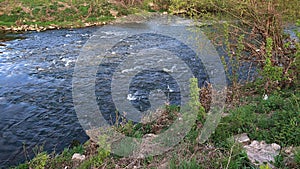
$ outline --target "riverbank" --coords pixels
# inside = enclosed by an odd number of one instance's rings
[[[103,22],[93,22],[83,23],[79,25],[73,24],[68,25],[64,25],[56,24],[58,25],[51,23],[50,25],[40,26],[37,24],[33,25],[33,24],[30,25],[26,24],[18,26],[1,26],[0,30],[3,32],[8,33],[14,33],[30,31],[35,31],[39,32],[42,31],[59,29],[68,28],[78,28],[94,26],[101,26],[106,24],[111,20],[107,20]]]
[[[207,142],[199,144],[197,140],[202,127],[202,120],[197,120],[192,129],[180,143],[169,150],[162,154],[153,156],[136,158],[136,156],[139,152],[135,152],[131,144],[123,144],[122,151],[130,153],[138,153],[133,154],[128,157],[120,157],[115,154],[111,154],[110,149],[113,144],[106,134],[100,134],[98,140],[89,140],[84,145],[75,144],[70,147],[65,149],[61,154],[50,153],[50,154],[44,152],[42,147],[39,148],[35,158],[14,168],[16,169],[33,168],[78,168],[82,169],[95,168],[112,169],[116,168],[120,169],[127,168],[153,168],[164,169],[168,168],[173,169],[185,168],[189,169],[206,168],[227,168],[231,169],[242,168],[261,168],[265,169],[278,168],[295,169],[300,167],[300,148],[299,135],[300,131],[298,125],[300,121],[299,106],[300,96],[298,91],[291,89],[268,94],[267,98],[260,93],[254,94],[253,87],[258,85],[254,83],[251,83],[239,89],[239,95],[243,97],[226,106],[226,110],[220,123],[215,132]],[[171,124],[178,115],[176,107],[172,107],[166,106],[160,118],[149,124],[134,124],[130,122],[123,121],[120,125],[112,126],[112,129],[124,134],[129,137],[148,139],[154,138]],[[145,147],[141,149],[146,152],[150,150]],[[197,119],[202,119],[199,113]]]
[[[226,3],[215,0],[209,2],[196,1],[191,4],[184,2],[181,3],[173,0],[135,0],[129,1],[123,0],[119,1],[111,0],[95,0],[89,1],[81,0],[75,1],[61,0],[57,1],[45,0],[37,0],[33,2],[26,0],[0,0],[0,32],[14,32],[12,33],[27,31],[41,31],[66,28],[78,28],[104,25],[122,16],[125,16],[131,14],[150,12],[155,12],[185,15],[186,16],[196,16],[204,19],[209,18],[214,14],[214,18],[223,18],[227,19],[228,11],[224,11],[224,9],[230,9],[230,5],[235,1],[230,0]],[[284,1],[280,0],[276,3],[279,11],[284,9],[283,18],[286,23],[293,23],[300,17],[300,11],[295,7],[300,6],[300,2],[296,0],[291,0],[288,5]]]
[[[25,0],[18,1],[2,0],[0,2],[0,31],[5,32],[40,31],[67,28],[78,28],[104,25],[114,20],[119,17],[139,12],[144,13],[144,11],[154,12],[159,11],[163,11],[167,9],[166,7],[158,7],[158,5],[150,2],[136,1],[129,2],[125,1],[106,1],[102,0],[84,1],[68,1],[64,0],[58,1],[50,1],[40,0],[32,2]]]
[[[114,10],[120,8],[116,5],[105,1],[50,1],[40,0],[32,2],[24,0],[18,1],[2,0],[0,3],[0,30],[7,32],[34,31],[43,31],[49,29],[74,28],[103,25],[112,20],[118,16],[129,13],[130,12],[125,11],[122,13]]]

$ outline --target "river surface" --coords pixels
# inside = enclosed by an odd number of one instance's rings
[[[19,35],[24,38],[5,42],[0,47],[0,168],[15,165],[33,157],[33,150],[35,146],[43,146],[44,150],[50,153],[54,151],[58,153],[76,140],[82,143],[89,139],[79,121],[73,104],[72,91],[72,82],[76,61],[82,53],[81,51],[88,40],[95,38],[94,33],[98,31],[99,27],[90,27],[92,28],[51,30],[43,32],[29,32]],[[132,36],[122,39],[111,48],[109,52],[120,57],[104,58],[98,67],[95,82],[95,93],[98,106],[106,120],[114,124],[116,108],[113,102],[122,104],[122,100],[113,100],[113,96],[121,98],[124,91],[112,94],[111,83],[115,73],[119,68],[121,73],[131,72],[136,73],[129,82],[123,79],[120,73],[118,84],[129,83],[129,87],[124,99],[130,102],[139,112],[146,112],[151,106],[151,92],[156,90],[157,96],[163,95],[170,103],[180,105],[181,101],[179,82],[170,75],[173,70],[181,70],[180,65],[171,62],[171,66],[161,70],[156,70],[155,67],[147,70],[141,69],[144,65],[136,60],[131,61],[135,67],[120,66],[124,58],[145,49],[168,50],[167,54],[162,57],[167,58],[172,54],[177,56],[190,68],[193,75],[199,79],[199,86],[211,80],[208,74],[213,74],[213,69],[205,68],[201,59],[197,58],[195,52],[191,48],[175,38],[151,32],[147,33],[147,29],[153,24],[139,24],[135,25],[127,25],[131,29],[122,28],[123,32],[130,32]],[[119,27],[110,26],[96,35],[100,38],[114,36],[121,32]],[[175,27],[170,26],[168,30],[176,32]],[[210,65],[205,64],[206,67],[214,67],[214,64]],[[185,73],[181,72],[180,76],[185,78]],[[225,55],[223,51],[218,51],[220,55]],[[185,80],[184,84],[188,86],[189,82]],[[143,30],[140,34],[137,30]],[[146,59],[146,64],[150,61]]]
[[[54,151],[58,153],[76,140],[82,143],[89,139],[81,126],[74,108],[72,96],[72,80],[76,61],[86,43],[100,27],[90,27],[92,28],[52,30],[43,32],[29,32],[18,35],[23,38],[1,43],[0,49],[0,146],[0,168],[11,166],[32,158],[34,154],[33,149],[37,146],[42,146],[44,150],[50,153]],[[174,38],[154,33],[147,33],[149,24],[137,24],[128,30],[132,36],[124,38],[114,45],[111,52],[119,56],[112,60],[105,58],[97,69],[95,92],[98,106],[107,121],[114,124],[116,109],[113,103],[111,84],[114,72],[119,68],[118,66],[127,55],[146,49],[166,50],[170,51],[164,56],[167,60],[171,53],[182,59],[191,69],[193,75],[199,79],[199,86],[209,80],[201,61],[196,57],[196,53],[183,43]],[[170,62],[173,66],[157,70],[153,68],[147,69],[139,69],[144,65],[140,63],[133,63],[138,67],[129,68],[125,66],[120,72],[129,72],[135,69],[141,70],[130,80],[129,88],[125,97],[139,112],[146,112],[151,106],[151,100],[152,90],[158,96],[162,96],[172,104],[181,105],[180,88],[176,80],[169,74],[174,70],[181,70],[180,65]],[[114,26],[101,32],[103,38],[118,35],[119,30],[114,32]],[[135,29],[144,30],[144,33],[136,34]],[[179,77],[186,77],[185,73],[181,72]],[[175,27],[170,27],[170,31],[176,32]],[[190,83],[185,79],[185,87]],[[120,93],[113,93],[117,98]],[[124,27],[131,27],[130,24]],[[119,103],[123,100],[115,101]]]
[[[30,32],[20,35],[26,39],[17,39],[12,41],[4,42],[4,46],[0,46],[0,129],[0,168],[18,163],[25,160],[25,156],[33,157],[32,149],[38,145],[43,146],[43,150],[60,152],[64,147],[68,147],[74,139],[83,142],[89,138],[82,129],[77,119],[72,102],[72,76],[74,63],[83,45],[97,28],[86,28],[88,29],[64,30],[56,30],[37,33],[35,32]]]

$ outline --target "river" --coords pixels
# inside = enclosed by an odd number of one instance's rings
[[[80,126],[73,108],[72,99],[72,76],[74,64],[82,46],[97,28],[87,28],[85,29],[74,29],[55,30],[37,33],[38,32],[29,32],[18,35],[24,38],[10,41],[4,42],[4,46],[0,46],[0,126],[0,166],[3,167],[17,164],[22,161],[33,156],[32,149],[38,145],[49,152],[54,151],[60,152],[66,147],[70,146],[73,140],[77,140],[82,143],[88,139],[88,137]]]
[[[74,107],[72,95],[72,82],[76,61],[82,53],[83,46],[99,31],[99,27],[89,27],[91,28],[72,29],[50,30],[43,32],[28,32],[16,35],[23,38],[3,42],[0,46],[0,149],[0,169],[26,161],[34,156],[33,150],[35,146],[42,146],[44,150],[50,153],[54,151],[58,153],[72,144],[75,140],[83,143],[89,139],[79,121]],[[169,52],[174,54],[178,57],[190,68],[193,75],[199,79],[199,85],[203,85],[206,81],[210,81],[212,77],[207,75],[214,73],[214,64],[208,65],[195,56],[198,55],[180,40],[154,32],[146,32],[151,26],[154,30],[162,27],[155,27],[151,24],[130,24],[122,28],[134,36],[127,37],[114,45],[110,52],[121,56],[113,59],[104,58],[97,71],[95,92],[98,106],[107,121],[114,123],[116,110],[111,89],[111,82],[122,60],[130,54],[146,49],[168,50],[164,57],[169,58]],[[123,65],[122,73],[141,69],[131,80],[125,99],[129,100],[136,109],[142,112],[147,111],[151,105],[149,96],[153,90],[161,91],[172,104],[180,105],[181,99],[179,82],[170,75],[173,69],[181,70],[180,65],[170,62],[172,65],[166,69],[159,70],[151,69],[145,71],[140,68],[144,66],[139,62],[131,61],[136,66],[131,69]],[[101,32],[101,37],[116,35],[116,32],[120,32],[120,27],[109,26]],[[167,28],[169,32],[176,32],[174,25]],[[127,81],[120,78],[119,85]],[[226,54],[218,49],[220,55]],[[179,77],[183,78],[186,74],[182,73]],[[113,94],[117,97],[123,92]],[[188,80],[183,82],[188,87]],[[143,30],[140,34],[138,30]],[[118,103],[123,102],[119,99]]]

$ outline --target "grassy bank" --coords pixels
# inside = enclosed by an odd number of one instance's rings
[[[12,32],[36,30],[41,31],[49,29],[68,28],[74,28],[101,25],[113,20],[118,17],[143,11],[155,12],[158,11],[167,11],[170,4],[169,0],[161,0],[157,1],[147,0],[110,0],[112,1],[104,0],[93,0],[89,1],[85,0],[37,0],[33,1],[27,0],[0,0],[0,30],[5,31]]]
[[[189,1],[173,0],[101,0],[93,0],[89,1],[83,0],[60,0],[56,1],[52,0],[37,0],[33,1],[27,0],[0,0],[0,29],[6,31],[17,31],[36,30],[40,31],[48,29],[79,27],[98,25],[104,24],[114,19],[119,16],[135,13],[139,11],[144,10],[152,12],[157,11],[168,11],[168,13],[186,15],[199,18],[207,17],[212,15],[224,17],[231,10],[239,11],[242,16],[244,3],[238,3],[234,0],[221,1],[219,0],[193,0]],[[297,0],[289,0],[288,2],[281,0],[274,0],[277,10],[284,11],[282,16],[286,23],[293,23],[300,17],[300,13],[297,7],[300,6],[300,2]],[[232,9],[233,5],[236,7]]]
[[[80,27],[96,25],[100,25],[112,20],[116,17],[121,15],[128,14],[134,10],[128,10],[120,5],[116,4],[113,4],[103,0],[94,0],[90,1],[80,0],[75,0],[71,1],[67,0],[54,1],[50,0],[38,0],[34,1],[26,0],[0,0],[0,25],[2,30],[24,31],[25,30],[40,30],[60,28]]]

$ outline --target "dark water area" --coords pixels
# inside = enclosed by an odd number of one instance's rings
[[[89,29],[60,30],[56,30],[37,33],[35,32],[30,32],[18,35],[23,38],[10,41],[2,42],[0,49],[0,134],[0,168],[15,165],[25,160],[25,154],[29,155],[29,159],[33,156],[32,149],[37,145],[42,146],[45,151],[52,152],[54,151],[59,152],[70,145],[74,139],[82,143],[88,139],[88,137],[80,126],[73,108],[72,99],[72,76],[74,64],[82,46],[97,28],[87,28]]]
[[[203,86],[206,81],[210,81],[204,66],[200,58],[197,58],[196,53],[183,43],[174,38],[168,37],[163,35],[151,33],[145,33],[128,37],[115,45],[110,51],[118,55],[115,59],[109,58],[103,59],[101,64],[99,65],[99,69],[96,77],[96,88],[95,92],[97,97],[97,102],[100,110],[106,120],[115,123],[115,119],[111,119],[111,112],[117,109],[113,103],[113,100],[111,92],[111,82],[114,74],[117,68],[130,53],[137,53],[142,50],[148,48],[152,49],[154,48],[168,51],[185,62],[191,70],[193,74],[198,79],[199,86]],[[159,90],[161,92],[165,95],[168,102],[172,105],[176,105],[180,106],[181,98],[180,88],[177,83],[179,83],[168,72],[161,70],[157,70],[151,69],[138,72],[132,79],[129,86],[127,98],[130,101],[134,108],[141,112],[145,112],[151,109],[150,96],[151,91]],[[133,70],[136,67],[147,66],[140,63],[134,63]],[[174,64],[172,68],[177,68],[181,66]],[[188,86],[189,82],[185,80],[185,85]],[[132,70],[125,69],[121,71],[130,71]],[[182,76],[186,76],[183,73]],[[126,83],[124,79],[124,83]]]
[[[24,37],[20,36],[16,35],[18,34],[13,34],[2,32],[0,30],[0,43],[1,47],[3,44],[1,45],[1,42],[9,41],[17,39],[24,39]]]

